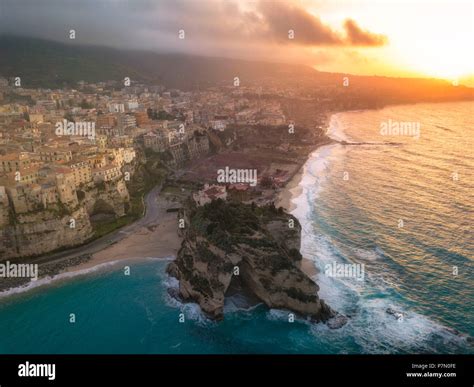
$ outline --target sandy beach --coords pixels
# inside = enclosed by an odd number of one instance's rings
[[[292,202],[292,198],[293,198],[301,194],[301,189],[299,185],[304,172],[304,164],[292,178],[278,194],[275,203],[275,207],[283,207],[286,211],[291,213],[294,210],[295,206]]]
[[[143,226],[127,235],[122,239],[99,251],[93,254],[89,260],[78,265],[69,267],[66,271],[71,272],[82,271],[106,263],[124,261],[130,262],[150,258],[166,258],[175,257],[180,247],[182,238],[177,233],[177,212],[167,212],[166,210],[171,204],[158,196],[156,199],[158,208],[156,217],[151,223]]]
[[[292,201],[293,198],[297,197],[301,194],[302,190],[299,184],[300,184],[304,171],[304,164],[286,185],[278,194],[275,203],[276,207],[283,207],[286,211],[290,213],[294,210],[296,206]],[[305,274],[311,278],[314,278],[318,272],[314,264],[314,262],[304,257],[303,258],[300,267]]]

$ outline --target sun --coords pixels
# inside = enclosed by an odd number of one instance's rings
[[[347,68],[352,69],[358,73],[369,74],[388,74],[394,76],[409,76],[441,78],[453,81],[465,76],[474,74],[474,4],[473,0],[416,0],[399,2],[367,0],[342,0],[333,6],[332,19],[335,27],[348,14],[370,30],[385,34],[388,38],[388,44],[383,47],[356,50],[367,59],[367,64],[358,66],[354,57],[344,63],[337,63],[342,68],[345,63]],[[338,9],[339,4],[344,4],[344,9]]]
[[[474,51],[470,50],[464,40],[432,40],[423,43],[421,47],[414,47],[410,50],[407,50],[406,63],[415,71],[429,77],[434,77],[455,80],[463,76],[474,73]]]
[[[454,80],[465,75],[474,73],[474,33],[473,20],[474,10],[473,5],[465,2],[460,3],[440,2],[432,5],[421,3],[416,7],[411,7],[411,12],[407,9],[400,10],[397,18],[398,22],[392,32],[394,45],[406,67],[419,74],[426,76]]]

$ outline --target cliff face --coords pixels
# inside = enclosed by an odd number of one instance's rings
[[[168,265],[168,273],[179,280],[179,296],[186,301],[196,301],[210,318],[223,319],[224,298],[234,276],[239,276],[241,284],[269,307],[293,311],[298,315],[309,317],[316,321],[325,321],[336,315],[318,296],[319,287],[300,270],[301,255],[299,251],[300,241],[300,226],[297,219],[272,206],[256,207],[239,203],[228,203],[218,200],[201,207],[189,209],[184,240],[176,260]]]
[[[42,209],[0,218],[8,220],[0,223],[0,259],[9,259],[44,254],[60,248],[72,247],[83,243],[93,236],[94,231],[91,222],[91,216],[104,209],[99,203],[106,203],[107,211],[117,217],[123,216],[125,212],[125,206],[129,199],[128,191],[124,181],[120,180],[116,182],[104,184],[100,189],[95,187],[78,191],[78,201],[71,205],[66,205],[59,203],[46,209]]]
[[[12,258],[42,254],[63,247],[76,245],[85,242],[92,234],[92,229],[87,212],[82,206],[69,214],[60,216],[56,213],[48,211],[41,211],[22,215],[18,217],[16,223],[3,229],[4,243],[0,251],[0,258]]]
[[[100,211],[101,203],[105,203],[108,208],[107,211],[113,212],[118,217],[125,215],[125,205],[129,200],[129,194],[126,186],[124,180],[118,180],[118,181],[105,184],[99,188],[95,187],[91,189],[83,191],[84,193],[84,197],[80,202],[85,208],[90,215]]]
[[[0,230],[8,225],[10,221],[10,210],[8,198],[4,188],[0,186]]]

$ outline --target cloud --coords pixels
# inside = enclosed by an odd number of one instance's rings
[[[203,55],[266,59],[279,59],[302,48],[325,47],[377,46],[386,43],[386,38],[360,28],[355,21],[348,19],[340,29],[336,29],[309,12],[300,4],[296,5],[283,1],[258,0],[251,2],[232,0],[168,0],[159,1],[145,0],[128,1],[124,0],[0,0],[0,33],[37,37],[76,44],[92,44],[123,48],[147,49],[168,52],[179,52]],[[76,30],[76,42],[69,41],[69,29]],[[185,30],[186,40],[178,40],[179,29]],[[293,40],[288,39],[288,32],[291,28],[296,34]]]
[[[272,38],[280,42],[288,42],[288,32],[291,28],[295,33],[295,43],[307,45],[325,45],[342,44],[341,38],[329,27],[323,24],[319,18],[312,15],[303,9],[281,2],[268,2],[264,1],[260,1],[258,9],[261,13],[268,29],[268,35]]]
[[[386,36],[379,34],[375,34],[361,29],[355,21],[351,19],[347,19],[344,25],[347,35],[347,40],[351,45],[372,46],[378,46],[385,45],[388,40]]]
[[[361,29],[353,19],[347,19],[344,25],[346,36],[326,25],[317,17],[306,11],[305,9],[282,2],[271,2],[262,0],[259,4],[259,9],[268,27],[268,31],[273,38],[280,42],[288,42],[288,30],[293,30],[295,36],[294,41],[296,44],[312,46],[330,45],[347,46],[379,46],[383,45],[387,42],[387,38],[382,35],[372,33]]]

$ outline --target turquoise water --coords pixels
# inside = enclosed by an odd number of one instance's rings
[[[331,136],[360,141],[397,141],[401,146],[374,146],[344,147],[340,145],[326,146],[313,153],[306,164],[300,187],[294,198],[294,213],[303,225],[302,253],[321,270],[315,279],[321,287],[320,294],[332,307],[350,316],[350,322],[341,329],[331,330],[324,325],[297,321],[289,324],[286,312],[268,309],[261,305],[249,310],[237,310],[231,300],[226,305],[226,319],[218,324],[202,318],[197,305],[180,303],[168,296],[168,288],[178,285],[165,274],[166,261],[155,259],[131,265],[131,275],[126,277],[120,267],[98,271],[66,281],[54,281],[49,285],[0,299],[0,353],[343,353],[474,353],[473,345],[466,339],[474,334],[474,272],[472,268],[474,253],[472,230],[474,208],[473,191],[474,145],[472,141],[473,105],[468,103],[392,107],[378,111],[342,113],[332,117],[330,131]],[[416,121],[421,124],[419,139],[408,136],[381,136],[379,128],[388,119],[395,121]],[[364,281],[325,275],[325,265],[333,262],[364,264]],[[386,312],[389,307],[403,314],[401,321]],[[77,317],[74,325],[69,321],[71,312]],[[453,276],[453,266],[457,266],[458,274]],[[454,171],[459,179],[451,178]],[[185,322],[180,322],[181,312]]]
[[[331,353],[338,347],[338,351],[357,350],[357,346],[349,341],[342,346],[331,342],[331,331],[322,326],[314,326],[301,322],[289,324],[286,320],[286,314],[259,306],[250,311],[233,311],[230,306],[225,321],[216,323],[203,319],[197,306],[192,304],[182,305],[168,296],[167,287],[176,285],[165,274],[166,261],[157,260],[131,265],[131,276],[125,276],[121,270],[96,273],[45,289],[38,289],[27,294],[10,298],[0,309],[0,328],[3,332],[0,343],[0,353],[169,353],[173,354],[206,353]],[[73,325],[69,321],[71,312],[75,314],[76,321]],[[180,323],[180,312],[185,316],[184,323]],[[320,337],[318,333],[321,329],[328,334]]]

